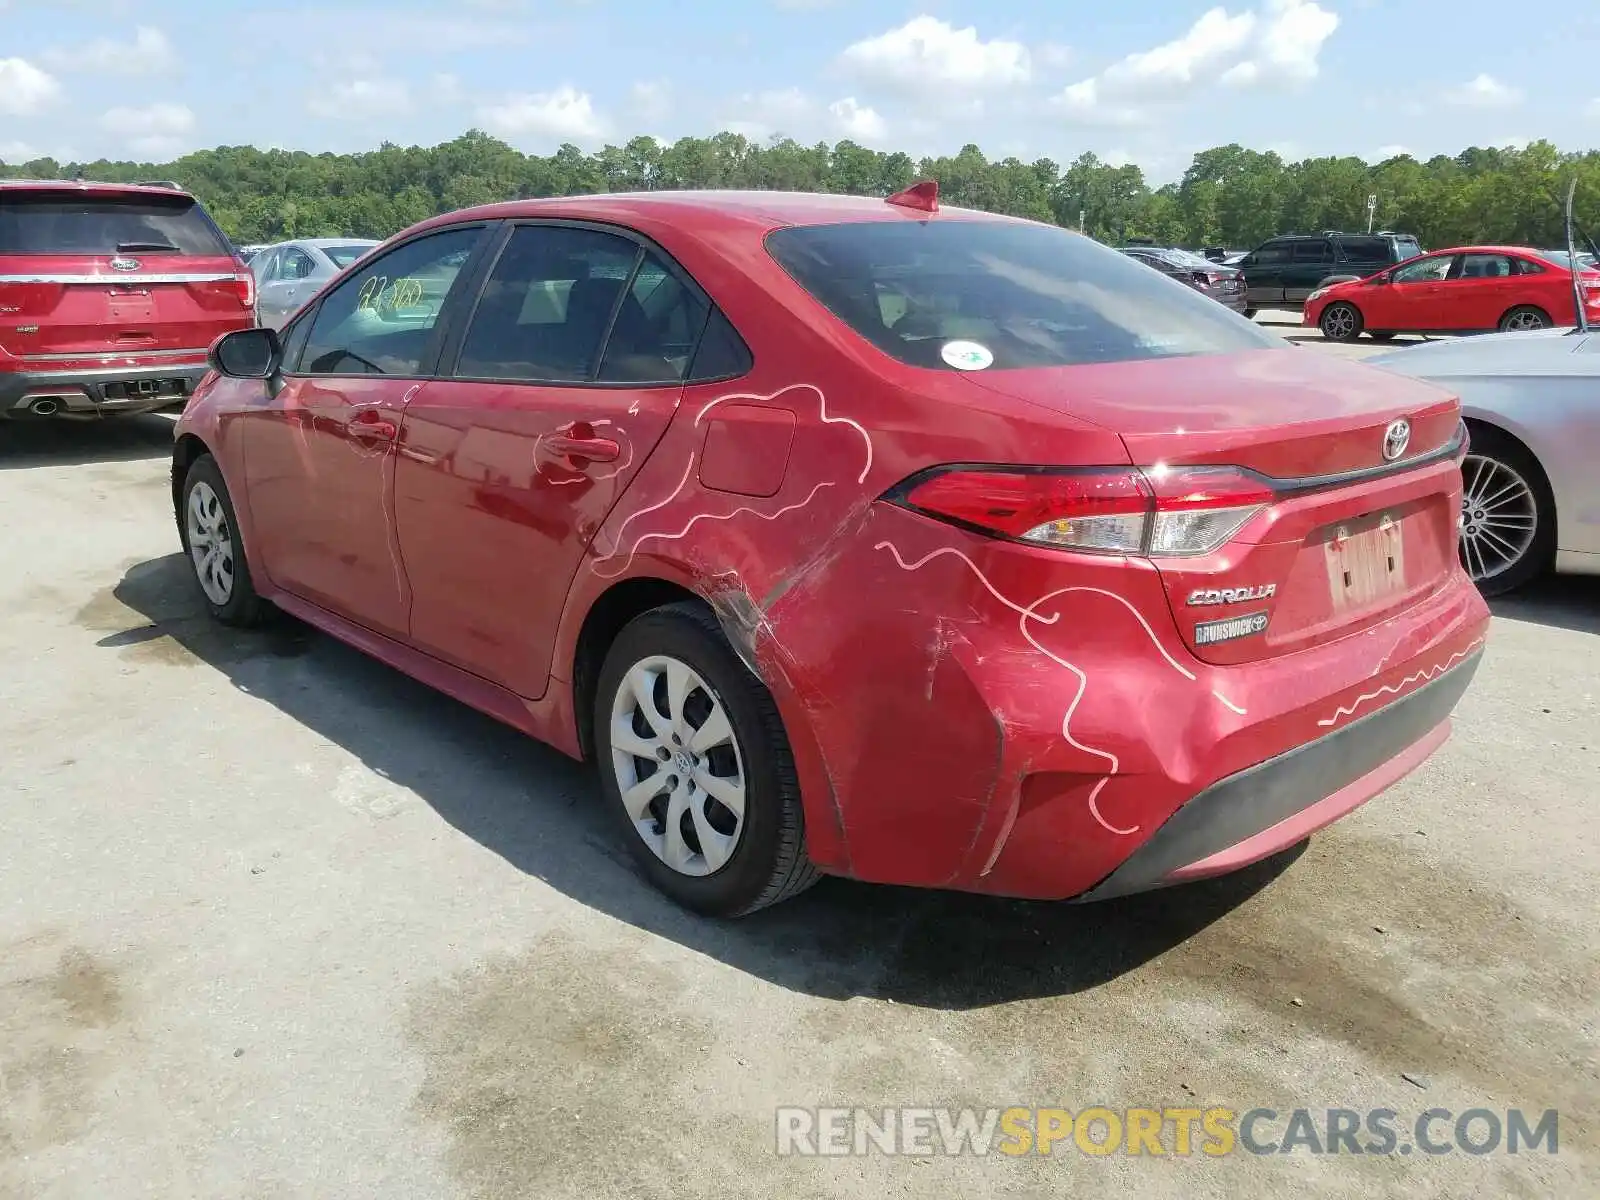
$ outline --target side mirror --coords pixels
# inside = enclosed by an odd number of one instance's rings
[[[1366,282],[1370,285],[1377,286],[1386,285],[1393,282],[1393,276],[1387,272],[1370,277]]]
[[[267,379],[276,375],[281,362],[282,348],[276,331],[266,327],[255,327],[227,333],[212,344],[208,353],[208,362],[213,369],[228,377],[248,379]]]

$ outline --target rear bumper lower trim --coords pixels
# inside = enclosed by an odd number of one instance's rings
[[[1187,801],[1138,850],[1097,886],[1078,898],[1082,901],[1100,900],[1158,888],[1232,870],[1293,844],[1387,788],[1425,759],[1447,736],[1449,717],[1482,661],[1482,650],[1406,696],[1323,737],[1223,779]]]
[[[163,363],[69,371],[34,371],[0,372],[0,419],[29,416],[34,405],[41,399],[54,400],[56,413],[69,416],[145,412],[182,405],[210,368],[204,361]]]

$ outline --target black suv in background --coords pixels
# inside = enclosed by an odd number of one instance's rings
[[[1372,234],[1349,234],[1330,231],[1314,235],[1285,235],[1268,240],[1236,264],[1244,272],[1250,311],[1262,308],[1300,308],[1311,293],[1327,283],[1365,277],[1421,254],[1422,249],[1413,235],[1387,232]]]

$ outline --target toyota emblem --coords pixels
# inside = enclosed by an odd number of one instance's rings
[[[1385,461],[1392,462],[1400,458],[1408,448],[1412,427],[1407,419],[1402,418],[1390,423],[1385,433],[1382,448],[1382,454]]]
[[[140,268],[141,262],[137,259],[119,256],[110,259],[110,265],[113,270],[122,271],[133,271]]]

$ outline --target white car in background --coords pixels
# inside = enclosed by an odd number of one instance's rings
[[[316,238],[287,241],[264,247],[248,261],[257,283],[257,314],[260,325],[279,328],[331,278],[361,258],[380,243],[371,239],[345,238]]]

